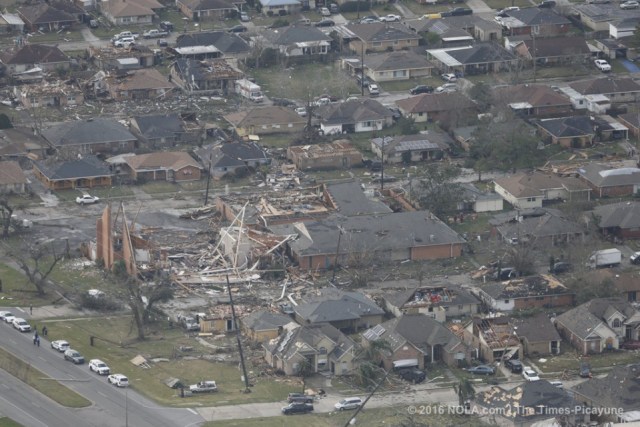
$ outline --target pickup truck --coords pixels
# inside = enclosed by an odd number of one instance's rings
[[[159,30],[157,29],[152,29],[143,33],[143,38],[147,39],[156,38],[161,38],[166,37],[170,34],[168,32]]]
[[[215,381],[201,381],[196,384],[192,385],[189,386],[189,390],[193,393],[202,393],[217,392],[217,386]]]

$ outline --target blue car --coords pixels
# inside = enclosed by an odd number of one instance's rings
[[[495,370],[493,367],[485,365],[480,365],[468,369],[468,372],[478,375],[493,375],[495,374]]]

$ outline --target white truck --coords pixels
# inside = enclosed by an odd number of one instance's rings
[[[135,40],[137,39],[139,35],[138,33],[134,33],[130,31],[124,31],[122,32],[117,34],[112,37],[112,42],[115,42],[123,38],[129,38],[129,37]]]
[[[188,386],[191,393],[209,393],[218,391],[217,386],[215,381],[201,381],[196,384]]]
[[[601,268],[615,266],[621,264],[622,254],[620,250],[615,248],[607,249],[600,250],[593,252],[589,258],[587,265],[591,268]]]
[[[241,79],[237,80],[235,84],[236,92],[240,95],[255,102],[262,102],[264,99],[263,95],[261,91],[261,87],[247,79]]]

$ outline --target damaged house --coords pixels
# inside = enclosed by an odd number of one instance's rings
[[[99,118],[64,122],[42,130],[41,135],[55,150],[69,150],[79,153],[88,153],[92,154],[103,153],[132,152],[135,148],[137,138],[125,127],[115,119]]]
[[[117,101],[130,100],[162,100],[168,97],[173,96],[176,86],[156,69],[151,68],[127,71],[123,74],[113,74],[106,77],[105,82],[106,88],[111,98]]]
[[[209,145],[195,150],[194,153],[206,170],[207,166],[211,175],[217,179],[229,174],[238,174],[238,171],[248,172],[254,170],[263,165],[268,165],[271,160],[267,155],[263,148],[254,142],[231,142],[215,145]]]
[[[408,314],[423,314],[436,320],[441,323],[452,318],[475,315],[478,311],[480,303],[478,299],[465,289],[456,285],[445,286],[435,285],[424,285],[393,293],[386,293],[383,296],[386,310],[398,317]]]
[[[479,357],[488,363],[514,358],[522,360],[523,356],[523,350],[515,328],[513,322],[507,317],[490,317],[488,318],[475,318],[466,328],[472,328],[472,334],[479,339]]]
[[[20,104],[26,108],[33,108],[49,106],[56,107],[65,107],[82,105],[84,102],[84,95],[83,91],[74,85],[57,82],[53,84],[46,83],[42,85],[30,85],[14,86],[14,94],[15,98]]]
[[[134,45],[127,49],[111,47],[101,47],[89,46],[88,51],[90,61],[99,69],[104,71],[121,70],[132,70],[142,68],[153,67],[156,63],[156,55],[149,47],[141,45]]]
[[[171,80],[187,93],[197,93],[204,94],[217,91],[224,95],[234,92],[234,82],[239,79],[242,79],[244,75],[235,65],[235,61],[231,61],[226,59],[216,59],[202,60],[179,58],[171,65],[170,72],[170,76]]]
[[[496,214],[489,222],[492,227],[491,234],[504,241],[514,244],[521,242],[529,242],[548,243],[552,245],[568,243],[574,241],[582,241],[585,231],[581,225],[565,217],[560,210],[548,208],[535,208]]]
[[[140,141],[140,145],[149,148],[171,147],[181,143],[188,142],[196,138],[188,133],[183,121],[177,113],[171,113],[169,114],[163,114],[143,116],[136,116],[131,119],[129,127],[132,133],[137,136]]]
[[[302,363],[308,362],[314,372],[326,372],[335,375],[348,375],[352,373],[355,367],[354,363],[355,355],[355,343],[349,338],[330,324],[310,325],[300,326],[292,322],[284,327],[285,330],[280,337],[274,339],[263,345],[265,352],[265,359],[270,366],[283,372],[287,375],[297,375]]]
[[[184,34],[180,34],[177,38],[175,48],[168,48],[168,51],[174,53],[178,58],[201,59],[217,58],[220,57],[242,59],[247,57],[250,53],[251,49],[248,43],[236,34],[223,31],[213,31],[207,32],[204,31],[200,32],[193,32]]]
[[[20,81],[28,81],[31,75],[42,77],[42,73],[54,72],[58,69],[67,70],[70,68],[70,58],[57,47],[39,44],[26,44],[12,49],[7,49],[0,53],[0,60],[6,68],[6,74],[10,75]]]
[[[287,149],[287,159],[291,161],[299,171],[325,169],[338,169],[349,168],[362,165],[363,157],[361,152],[347,140],[340,140],[325,144],[318,144],[299,146],[289,146]]]

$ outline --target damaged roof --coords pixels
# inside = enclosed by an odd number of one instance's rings
[[[375,302],[359,292],[346,292],[340,291],[334,288],[326,288],[318,291],[319,295],[311,298],[305,302],[294,307],[296,314],[309,323],[322,323],[337,322],[345,320],[356,320],[364,316],[384,315],[384,312]]]
[[[185,133],[185,130],[182,121],[177,113],[171,113],[169,114],[162,114],[143,116],[137,116],[132,118],[141,134],[148,139],[154,139],[166,137],[173,137],[177,134]]]
[[[504,282],[493,283],[481,286],[481,289],[496,300],[507,299],[528,298],[538,296],[569,294],[574,293],[552,275],[543,274],[509,280]]]
[[[393,113],[386,107],[376,100],[366,98],[362,98],[338,103],[330,104],[319,108],[315,113],[321,117],[323,124],[329,125],[334,124],[355,123],[373,120],[384,120],[392,117]]]
[[[156,69],[150,68],[128,71],[126,75],[117,77],[112,77],[108,79],[109,84],[113,86],[112,89],[120,91],[149,90],[158,90],[165,89],[168,91],[174,88],[176,86]]]
[[[224,31],[212,31],[210,32],[197,32],[179,35],[176,41],[176,47],[178,48],[198,46],[214,46],[220,51],[227,54],[238,53],[244,53],[249,52],[250,46],[240,37],[235,34]]]
[[[360,182],[355,180],[343,182],[324,184],[331,202],[339,213],[346,216],[352,216],[365,214],[388,213],[393,212],[388,206],[379,200],[369,199],[362,190]]]
[[[594,213],[599,220],[598,226],[601,228],[607,228],[614,227],[623,229],[640,228],[640,203],[636,202],[622,202],[606,205],[598,206],[594,209]]]
[[[254,142],[230,142],[217,145],[209,145],[195,150],[196,156],[206,165],[210,163],[213,168],[229,167],[246,166],[246,162],[253,161],[258,161],[262,163],[267,163],[269,159],[265,151],[259,145]]]
[[[388,303],[396,307],[401,308],[405,306],[410,306],[414,304],[427,304],[434,307],[455,305],[472,304],[481,304],[478,299],[465,289],[457,285],[453,285],[441,286],[433,285],[431,286],[421,286],[389,294],[385,294],[383,297]]]
[[[640,182],[640,168],[632,167],[612,168],[607,165],[592,162],[581,167],[577,170],[578,174],[587,181],[591,183],[596,187],[601,188],[608,187],[638,185]]]
[[[241,319],[242,324],[247,328],[256,331],[261,331],[276,330],[292,321],[291,317],[280,313],[276,313],[264,310],[257,310],[259,311],[254,311]]]
[[[3,63],[6,65],[17,64],[15,65],[26,64],[49,63],[56,63],[67,62],[70,60],[68,56],[61,51],[58,47],[39,44],[27,44],[16,50],[4,50],[0,57]]]
[[[370,141],[380,149],[384,145],[385,152],[393,152],[400,153],[404,152],[432,150],[449,150],[452,143],[454,142],[448,134],[435,130],[431,130],[412,135],[393,136],[380,138],[374,138]]]
[[[344,354],[354,349],[355,344],[352,340],[330,324],[310,325],[300,326],[296,324],[289,324],[284,327],[287,331],[275,339],[270,341],[264,345],[264,348],[272,354],[279,356],[284,360],[288,360],[297,355],[321,354],[319,347],[327,339],[333,343],[333,347],[326,355],[331,359],[337,361]]]
[[[252,108],[251,110],[232,113],[223,116],[226,121],[238,128],[247,128],[265,125],[271,126],[275,124],[284,125],[292,124],[302,125],[306,124],[307,120],[299,115],[291,109],[279,106],[262,107]]]

